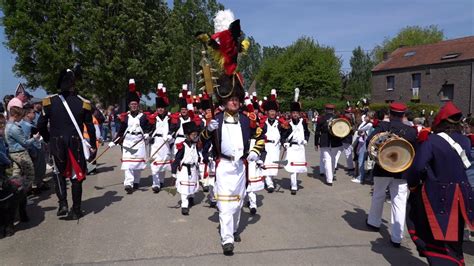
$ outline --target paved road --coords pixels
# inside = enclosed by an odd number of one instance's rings
[[[120,152],[117,146],[100,160],[99,174],[87,178],[85,185],[82,205],[87,215],[78,222],[59,220],[56,216],[57,201],[54,194],[46,193],[35,200],[35,204],[27,206],[32,220],[27,224],[21,226],[13,237],[0,240],[0,265],[35,264],[110,264],[127,265],[132,264],[145,265],[168,264],[232,264],[237,265],[260,264],[373,265],[425,265],[425,260],[419,258],[408,235],[403,241],[401,250],[390,246],[387,224],[390,218],[388,203],[384,210],[384,223],[380,233],[367,231],[365,221],[370,202],[370,186],[351,183],[349,178],[342,169],[337,172],[337,180],[332,188],[327,186],[319,179],[318,167],[319,157],[310,144],[306,152],[311,166],[307,175],[301,175],[300,191],[293,197],[289,191],[289,177],[285,171],[281,171],[277,180],[281,186],[280,191],[272,194],[263,191],[258,194],[259,206],[257,215],[250,217],[248,208],[244,208],[241,221],[242,242],[236,244],[234,257],[221,256],[218,229],[218,216],[216,210],[208,207],[204,193],[199,192],[196,197],[197,205],[191,208],[189,217],[181,216],[178,204],[179,198],[163,192],[152,194],[150,170],[143,171],[140,190],[131,195],[126,195],[122,188],[123,174],[119,166]],[[466,264],[474,265],[474,242],[465,243]]]

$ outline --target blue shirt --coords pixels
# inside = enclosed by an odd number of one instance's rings
[[[11,163],[10,159],[8,157],[8,153],[4,138],[2,137],[0,137],[0,164],[3,165],[10,165]]]
[[[8,145],[10,154],[11,153],[24,151],[33,144],[34,140],[33,138],[25,138],[25,136],[24,132],[20,126],[16,123],[9,121],[8,121],[5,128],[5,136],[6,144]]]

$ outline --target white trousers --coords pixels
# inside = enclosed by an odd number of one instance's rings
[[[335,166],[337,169],[337,164],[342,153],[344,152],[344,153],[346,160],[346,165],[348,169],[354,169],[354,165],[352,152],[352,150],[353,152],[352,145],[347,143],[343,143],[343,145],[342,150],[338,150],[336,155],[335,158]]]
[[[189,208],[189,198],[193,198],[194,196],[194,194],[183,194],[179,195],[181,196],[181,208]]]
[[[164,180],[166,172],[162,171],[164,172],[159,172],[152,174],[153,182],[152,187],[161,187],[161,183],[164,183]]]
[[[124,182],[124,186],[130,185],[128,186],[133,186],[134,183],[138,184],[140,183],[140,179],[141,171],[143,170],[127,169],[128,170],[124,170],[125,174]]]
[[[324,169],[324,172],[326,176],[326,182],[329,183],[333,183],[334,172],[335,166],[335,157],[337,153],[338,150],[340,150],[340,147],[335,148],[331,147],[325,147],[321,148],[322,165]]]
[[[257,208],[257,197],[255,192],[248,192],[249,205],[251,205],[248,207],[253,208]]]
[[[237,232],[239,226],[241,211],[246,193],[246,178],[245,173],[246,171],[245,166],[242,160],[235,161],[221,160],[219,164],[216,168],[216,173],[215,194],[217,198],[217,205],[219,210],[220,232],[222,245],[229,243],[233,243],[234,239],[233,235]]]
[[[402,241],[405,224],[406,206],[408,195],[408,189],[406,180],[402,179],[396,179],[389,177],[374,177],[374,187],[371,206],[368,217],[368,223],[373,226],[380,227],[382,220],[383,207],[386,195],[386,189],[389,188],[391,199],[391,240],[396,243],[400,243]]]
[[[221,237],[221,241],[222,245],[229,243],[234,243],[234,239],[233,234],[237,232],[239,226],[241,213],[241,209],[243,205],[243,200],[240,200],[239,208],[233,209],[229,208],[229,209],[219,209],[220,231]]]
[[[274,188],[273,176],[266,176],[265,178],[265,182],[268,188]]]
[[[297,181],[298,173],[291,173],[290,177],[291,183],[291,190],[293,190],[297,191],[298,189]]]

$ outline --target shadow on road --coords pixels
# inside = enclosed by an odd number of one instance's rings
[[[106,208],[114,203],[122,200],[123,196],[117,196],[117,191],[107,191],[101,196],[96,197],[88,199],[82,202],[82,207],[85,211],[85,215],[92,213],[96,214],[100,212]]]
[[[41,201],[44,201],[54,196],[55,191],[53,182],[47,182],[50,188],[46,191],[42,191],[38,196],[31,198],[33,204],[27,206],[27,214],[31,221],[24,223],[20,223],[15,227],[15,231],[19,231],[29,229],[37,226],[41,224],[45,219],[45,212],[55,210],[57,207],[42,207],[38,205]]]
[[[471,241],[464,241],[463,248],[463,250],[465,254],[474,255],[474,243],[471,239]]]
[[[390,234],[387,227],[384,223],[388,223],[386,220],[382,220],[383,223],[380,227],[380,232],[374,232],[365,225],[366,223],[367,215],[366,211],[360,208],[354,208],[353,211],[345,210],[345,214],[341,216],[352,228],[361,231],[373,232],[375,237],[377,235],[382,235],[374,241],[370,242],[371,246],[371,250],[376,253],[383,255],[389,264],[394,265],[425,265],[425,263],[421,260],[408,249],[402,246],[401,248],[394,248],[390,242]],[[411,241],[409,239],[404,241]]]
[[[415,254],[411,253],[409,249],[405,247],[397,248],[392,247],[389,241],[390,237],[386,230],[381,230],[382,235],[384,235],[383,238],[379,238],[374,241],[369,242],[372,244],[371,250],[376,253],[381,254],[390,265],[426,265],[426,263],[422,260]]]
[[[280,189],[291,190],[291,182],[290,178],[282,178],[278,181],[274,180],[276,181],[274,182],[282,188]],[[304,186],[301,185],[302,182],[301,179],[304,175],[305,174],[300,174],[299,173],[297,182],[298,188],[298,190],[304,189]],[[278,188],[277,189],[278,191]]]
[[[308,172],[308,177],[313,178],[320,181],[320,182],[324,184],[326,183],[326,179],[324,175],[320,175],[320,166],[313,166],[311,167],[312,171],[310,172]]]
[[[354,211],[346,210],[345,209],[345,214],[341,216],[352,228],[358,230],[363,231],[367,231],[371,232],[372,230],[369,229],[366,224],[366,220],[368,216],[368,215],[365,210],[358,208],[353,208]],[[383,223],[381,226],[381,230],[386,229],[386,227]],[[384,219],[383,222],[387,222]]]

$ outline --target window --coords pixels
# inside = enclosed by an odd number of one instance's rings
[[[412,74],[412,99],[419,99],[419,91],[421,87],[421,74],[419,73],[414,73],[416,74]]]
[[[441,56],[441,60],[446,60],[453,59],[459,57],[459,55],[462,53],[449,53],[447,54],[442,57]]]
[[[446,101],[453,100],[454,92],[454,85],[452,84],[444,84],[441,89],[438,95],[440,96],[440,100],[442,101]]]
[[[406,53],[405,52],[404,57],[410,57],[416,54],[416,51],[410,51]]]
[[[395,86],[395,77],[393,76],[388,76],[386,77],[387,83],[387,90],[394,90]]]

